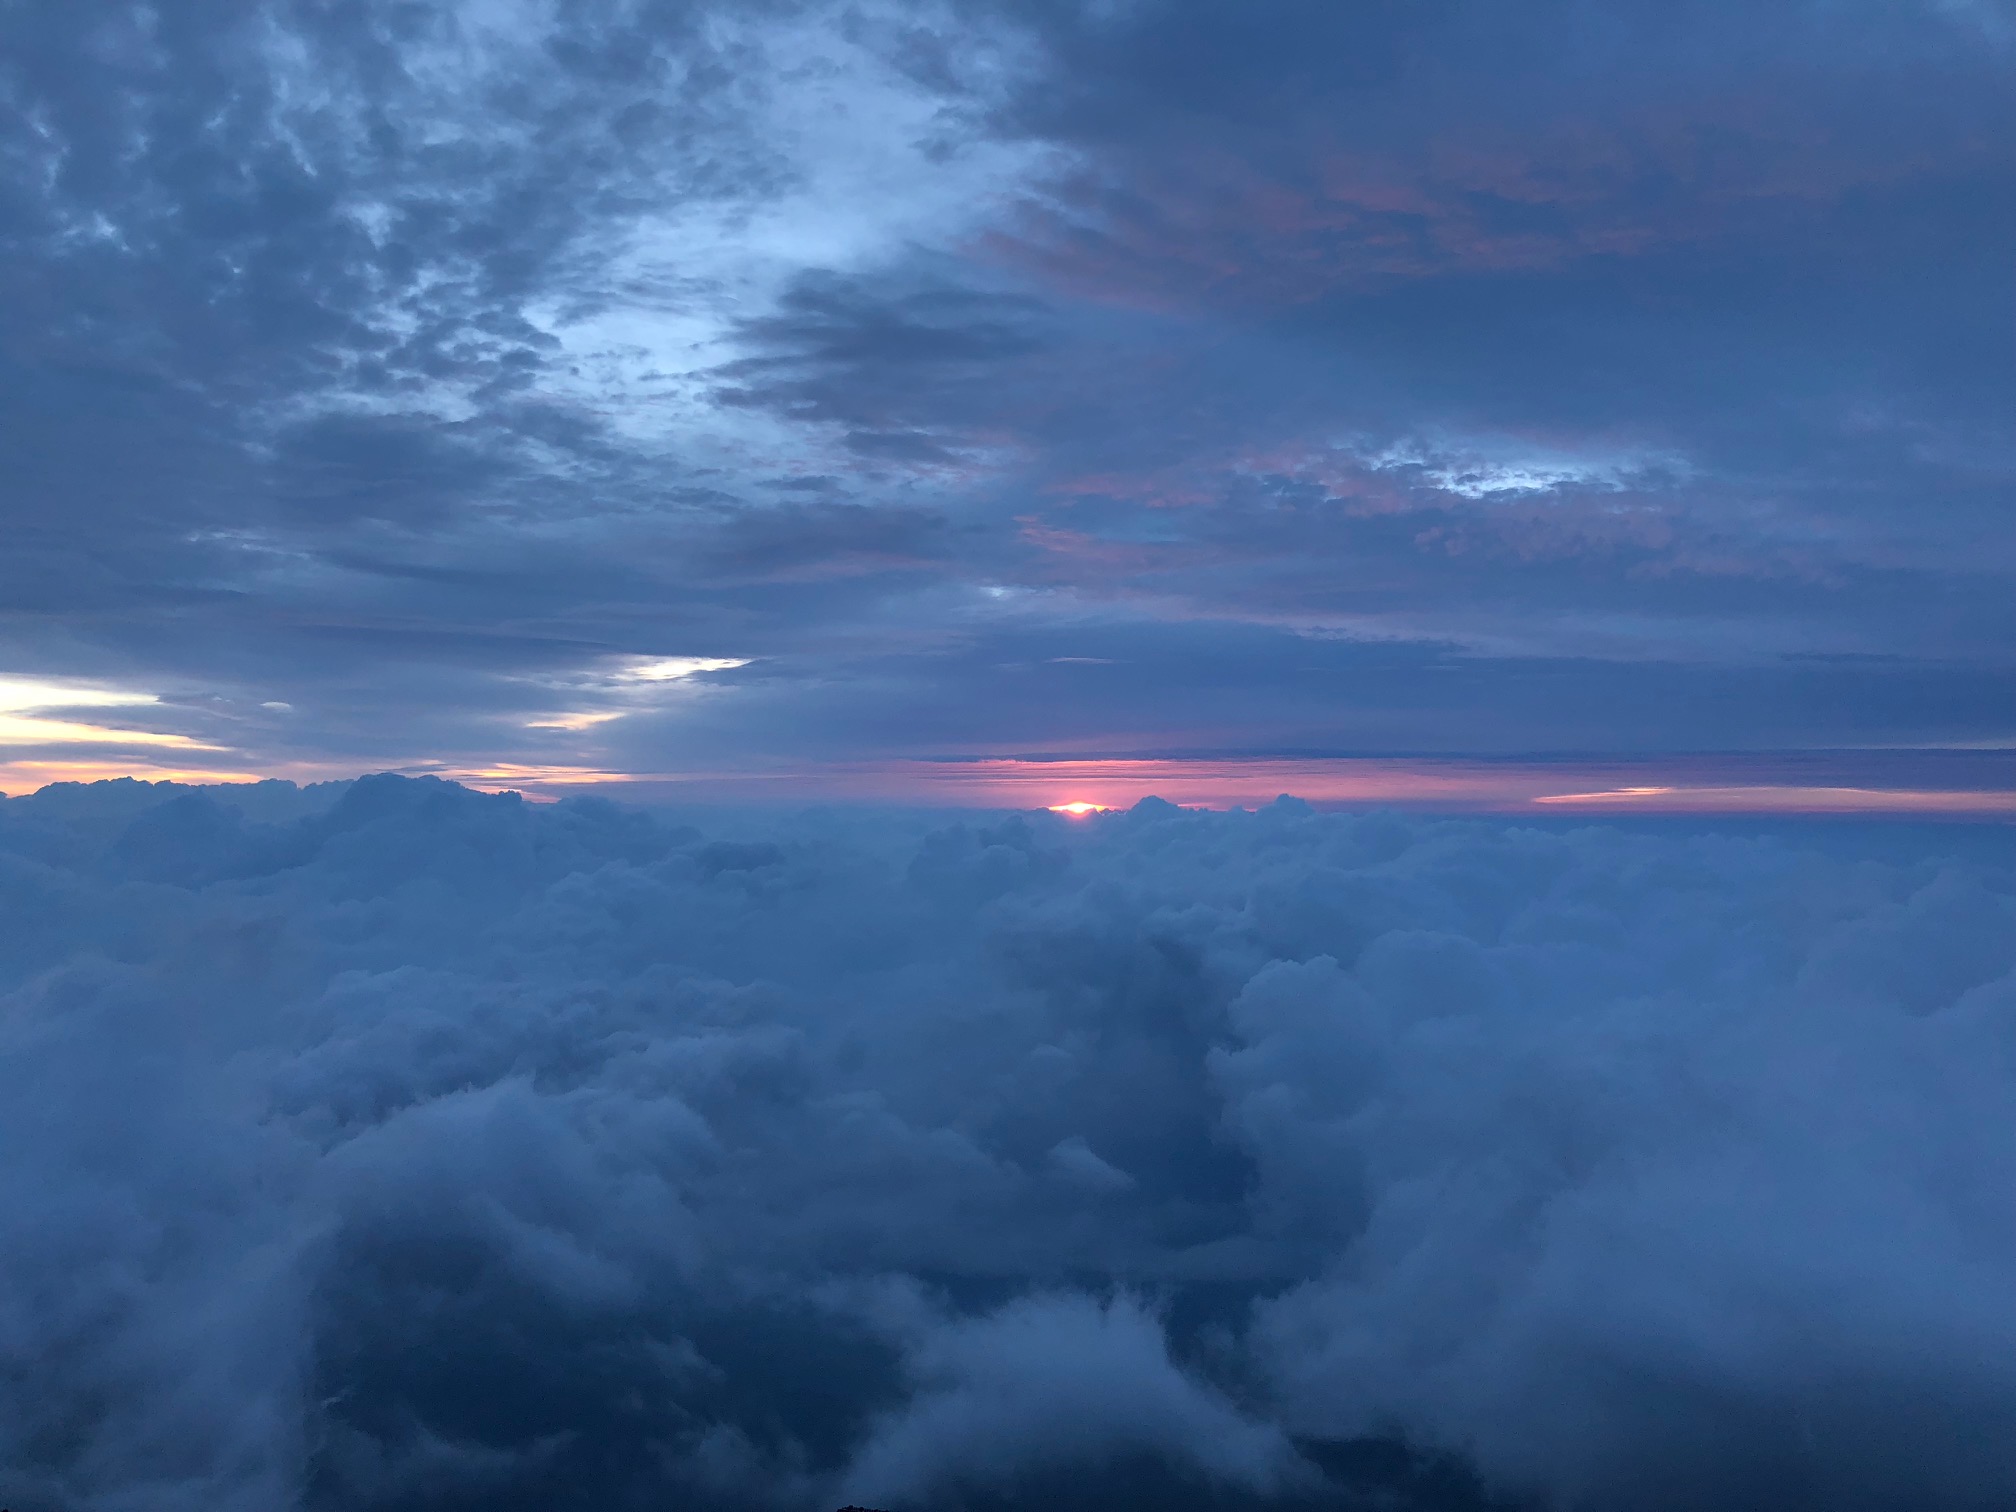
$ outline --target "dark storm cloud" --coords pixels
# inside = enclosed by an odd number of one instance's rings
[[[539,807],[428,782],[379,777],[316,792],[62,787],[0,804],[0,1123],[5,1132],[0,1491],[21,1512],[624,1507],[995,1509],[1585,1506],[1983,1509],[2005,1503],[2016,1463],[2010,1120],[2016,881],[2006,832],[1815,829],[1748,835],[1316,815],[1296,803],[1218,816],[1153,803],[1097,819],[809,814],[702,832],[594,800]]]

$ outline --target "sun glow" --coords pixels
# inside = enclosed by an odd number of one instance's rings
[[[1048,806],[1049,811],[1075,817],[1084,817],[1094,813],[1111,812],[1110,806],[1080,800],[1067,803]]]
[[[64,746],[97,745],[213,752],[227,749],[181,734],[47,717],[84,709],[156,707],[162,701],[154,694],[65,681],[0,675],[0,746]]]
[[[629,666],[619,675],[624,681],[658,683],[681,681],[702,673],[731,670],[748,665],[747,658],[672,657],[640,660]]]
[[[544,718],[527,721],[525,725],[526,729],[578,732],[622,718],[625,711],[605,711],[593,712],[586,711],[556,714]]]
[[[20,713],[93,707],[117,707],[158,704],[157,695],[135,691],[106,688],[98,685],[0,674],[0,712]]]
[[[45,746],[94,744],[133,747],[159,747],[183,750],[216,751],[226,748],[177,734],[123,728],[0,713],[0,745],[24,745]]]

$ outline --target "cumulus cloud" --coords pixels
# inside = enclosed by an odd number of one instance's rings
[[[1082,1294],[1031,1298],[971,1321],[950,1324],[927,1335],[912,1357],[920,1388],[898,1414],[879,1426],[856,1458],[849,1484],[864,1498],[926,1502],[932,1492],[964,1482],[1012,1484],[1019,1473],[1064,1465],[1076,1472],[1131,1455],[1147,1455],[1239,1487],[1265,1491],[1281,1480],[1293,1457],[1280,1430],[1242,1419],[1228,1404],[1173,1365],[1159,1321],[1126,1296],[1104,1305]],[[1049,1501],[1051,1493],[1037,1493],[1031,1504]]]
[[[76,786],[0,802],[0,1273],[0,1499],[21,1512],[702,1506],[738,1509],[1105,1507],[1984,1507],[2005,1504],[2016,1479],[2016,1139],[2016,864],[2007,830],[1582,828],[1267,810],[935,818],[871,812],[677,820],[588,798],[541,807],[427,780],[372,778],[308,791]]]

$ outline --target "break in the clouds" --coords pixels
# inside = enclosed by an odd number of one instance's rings
[[[657,774],[1018,753],[1589,752],[2005,745],[2011,739],[2016,378],[2006,250],[2016,235],[2016,32],[2000,3],[1253,4],[712,4],[666,0],[14,3],[0,7],[1,673],[80,696],[7,717],[7,787],[90,771]]]
[[[1257,812],[925,817],[855,810],[686,825],[591,798],[546,806],[388,775],[319,789],[62,786],[0,804],[0,1498],[19,1512],[422,1512],[701,1507],[718,1512],[824,1512],[848,1502],[909,1512],[1348,1512],[1680,1512],[1737,1506],[1816,1512],[1989,1512],[2016,1489],[2016,857],[2007,828],[1618,829],[1317,813],[1287,799]]]

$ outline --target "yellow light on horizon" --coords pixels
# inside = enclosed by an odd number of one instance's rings
[[[8,674],[0,676],[0,712],[25,713],[93,707],[119,707],[159,704],[158,696],[145,692],[104,687],[100,685],[57,679],[34,678]]]
[[[0,674],[0,747],[54,747],[87,745],[216,752],[230,749],[183,734],[100,724],[59,716],[79,709],[158,708],[162,702],[156,694],[62,680],[36,678]]]
[[[130,747],[152,747],[213,752],[229,749],[177,734],[120,728],[0,712],[0,746],[108,745]]]
[[[138,781],[192,784],[250,784],[264,780],[273,773],[84,760],[10,760],[0,757],[0,792],[11,794],[37,791],[46,786],[59,783],[91,783],[130,778]],[[304,774],[304,781],[326,780],[319,775]]]
[[[1048,811],[1062,814],[1073,817],[1083,817],[1095,813],[1111,811],[1110,806],[1080,800],[1067,803],[1048,806]]]

